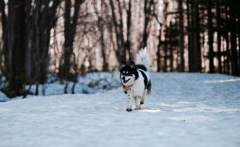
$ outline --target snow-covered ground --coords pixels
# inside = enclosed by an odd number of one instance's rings
[[[131,112],[125,111],[126,107],[126,101],[125,96],[121,87],[107,91],[96,92],[93,94],[67,94],[43,96],[29,96],[25,99],[11,100],[0,104],[0,147],[70,147],[240,147],[240,78],[236,77],[218,74],[182,73],[151,73],[152,79],[152,93],[146,100],[142,110],[135,110]],[[53,92],[59,90],[59,86],[47,87]],[[118,78],[118,72],[114,74]]]

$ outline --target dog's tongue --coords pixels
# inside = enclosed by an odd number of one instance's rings
[[[126,80],[121,80],[124,82],[122,83],[127,83],[130,79]]]

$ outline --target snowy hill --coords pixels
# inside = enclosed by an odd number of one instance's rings
[[[121,87],[105,92],[97,92],[93,94],[68,94],[44,96],[32,96],[25,99],[11,100],[4,103],[0,103],[0,131],[1,137],[0,146],[3,147],[69,147],[129,147],[198,147],[240,147],[240,78],[236,77],[218,74],[182,73],[151,73],[153,86],[151,95],[146,100],[142,110],[135,110],[132,112],[125,111],[126,107],[126,101],[125,96]],[[57,92],[59,87],[55,86]],[[117,78],[119,73],[115,73]],[[50,89],[54,92],[54,87]]]

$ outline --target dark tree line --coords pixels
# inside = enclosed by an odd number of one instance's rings
[[[239,47],[240,43],[239,41],[240,37],[239,31],[240,31],[239,25],[240,15],[240,1],[234,0],[185,0],[169,1],[165,0],[167,4],[171,2],[179,6],[165,13],[168,23],[165,27],[164,34],[160,41],[162,42],[160,49],[163,55],[162,58],[158,64],[159,70],[168,71],[179,71],[202,72],[208,72],[212,73],[216,72],[230,74],[240,76],[240,51]],[[172,65],[175,56],[175,66]],[[189,57],[185,57],[187,53]]]
[[[0,0],[0,77],[6,77],[6,81],[1,78],[1,90],[5,92],[9,97],[14,97],[20,95],[26,95],[30,93],[23,85],[37,85],[46,83],[48,74],[55,74],[62,81],[72,81],[76,83],[79,74],[83,74],[89,71],[110,71],[117,70],[119,65],[123,61],[131,61],[138,50],[146,46],[151,52],[153,60],[153,71],[167,71],[224,73],[240,76],[240,1],[236,0],[121,0],[90,0],[88,1],[80,0],[7,0],[9,1]],[[39,93],[37,87],[34,95]]]
[[[3,40],[3,46],[1,51],[4,58],[4,65],[1,70],[2,74],[7,77],[8,85],[2,89],[9,97],[14,97],[20,95],[25,95],[30,93],[24,89],[24,85],[29,84],[36,84],[36,85],[45,83],[47,79],[49,58],[49,51],[50,33],[51,29],[55,26],[57,20],[56,11],[61,2],[62,1],[56,1],[40,0],[36,1],[14,0],[9,0],[7,4],[2,0],[1,1],[1,8]],[[6,5],[8,8],[6,13],[5,9]],[[38,87],[35,93],[38,94]]]

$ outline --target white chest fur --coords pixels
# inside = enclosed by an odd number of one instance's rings
[[[139,76],[137,80],[135,81],[133,85],[129,87],[129,89],[127,93],[127,95],[133,97],[133,98],[138,97],[142,97],[144,90],[145,86],[144,85],[144,79],[142,75],[140,73]]]

